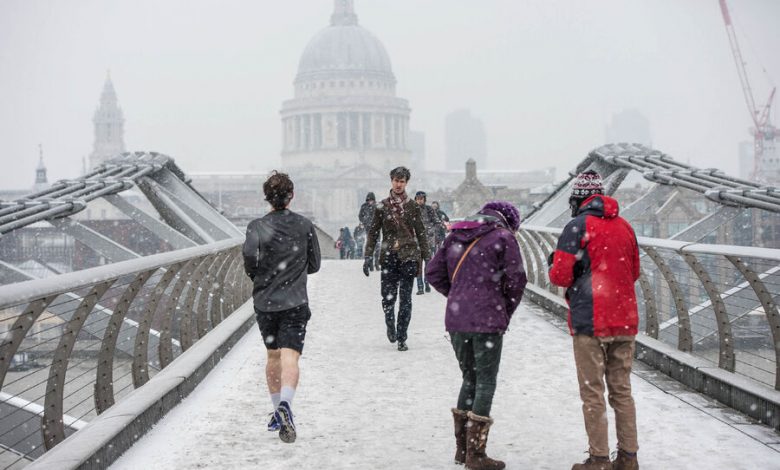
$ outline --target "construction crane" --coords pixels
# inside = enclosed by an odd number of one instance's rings
[[[751,179],[765,182],[770,175],[766,174],[772,170],[777,171],[779,163],[775,154],[775,140],[778,136],[778,129],[771,124],[771,109],[775,95],[776,87],[772,88],[767,101],[763,107],[757,108],[735,32],[731,19],[726,0],[719,0],[721,9],[733,55],[742,87],[745,100],[753,122],[753,126],[750,131],[754,138],[754,155]],[[779,175],[773,174],[771,179],[775,179]]]

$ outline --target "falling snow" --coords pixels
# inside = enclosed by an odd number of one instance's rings
[[[287,446],[265,428],[270,407],[264,380],[265,353],[259,333],[254,327],[193,393],[111,467],[117,469],[155,468],[159,469],[244,468],[273,469],[454,469],[451,459],[454,447],[450,409],[456,403],[461,375],[443,327],[445,298],[438,294],[415,296],[408,351],[401,353],[386,340],[379,291],[379,276],[362,277],[360,261],[325,261],[321,273],[310,278],[311,319],[301,362],[302,376],[293,407],[298,427],[298,442]],[[582,460],[587,448],[570,337],[535,306],[523,301],[505,338],[493,412],[495,424],[490,433],[489,452],[507,462],[507,468],[562,469]],[[638,410],[640,457],[643,469],[702,468],[717,470],[778,468],[779,453],[746,433],[753,432],[773,433],[765,427],[734,426],[705,405],[706,400],[691,392],[667,393],[637,375],[631,377]],[[609,444],[615,446],[613,426]]]

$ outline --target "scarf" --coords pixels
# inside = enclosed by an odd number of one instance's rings
[[[412,237],[412,231],[407,225],[404,219],[405,210],[404,205],[408,200],[408,196],[405,191],[400,196],[395,194],[391,189],[390,194],[386,201],[389,208],[391,217],[398,226],[402,228]]]
[[[394,218],[401,218],[404,214],[405,211],[403,206],[408,201],[408,196],[405,191],[399,196],[395,194],[391,189],[390,194],[388,200],[387,200],[390,207],[391,212]]]

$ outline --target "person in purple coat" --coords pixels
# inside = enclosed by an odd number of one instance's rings
[[[515,233],[519,226],[519,211],[511,204],[502,200],[487,203],[477,214],[452,225],[452,230],[426,268],[426,278],[435,289],[447,297],[445,322],[462,374],[463,380],[456,408],[452,409],[456,441],[455,461],[466,465],[470,469],[504,469],[506,464],[487,456],[485,452],[489,429],[493,422],[490,413],[501,355],[503,336],[515,311],[521,300],[527,280],[517,239]]]

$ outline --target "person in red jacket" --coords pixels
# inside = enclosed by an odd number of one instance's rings
[[[589,442],[589,458],[583,463],[573,465],[572,470],[638,469],[637,452],[638,448],[635,406],[631,391],[630,377],[638,323],[637,303],[634,285],[640,274],[639,253],[635,234],[629,223],[618,215],[619,208],[616,200],[603,194],[603,184],[599,174],[590,170],[577,175],[569,202],[573,219],[564,227],[551,260],[549,279],[554,284],[566,288],[565,296],[569,306],[568,325],[573,338],[573,346],[585,424]],[[615,413],[618,453],[614,465],[609,459],[608,425],[604,392],[605,377],[610,405]]]

